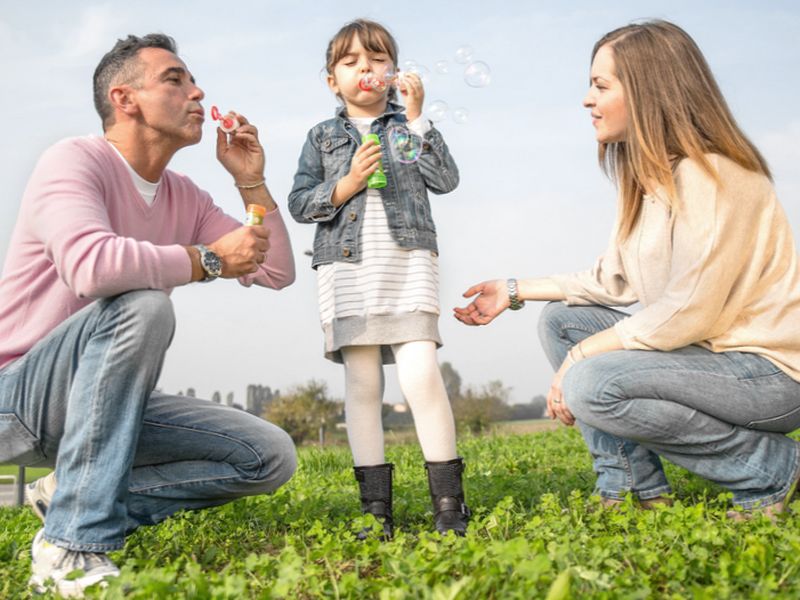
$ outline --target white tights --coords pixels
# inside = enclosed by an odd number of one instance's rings
[[[452,412],[437,360],[435,343],[431,341],[414,341],[401,344],[392,345],[401,390],[412,411],[418,438],[426,461],[444,461],[456,458],[455,428]],[[347,431],[355,466],[371,466],[385,463],[384,443],[381,413],[384,388],[384,377],[379,346],[349,346],[342,349],[346,379],[345,408]]]

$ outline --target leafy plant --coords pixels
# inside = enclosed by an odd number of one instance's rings
[[[271,496],[250,497],[210,510],[181,513],[156,526],[141,528],[129,538],[124,549],[111,555],[123,572],[106,591],[91,591],[90,597],[145,599],[191,599],[351,598],[457,600],[556,598],[696,598],[800,598],[800,517],[790,514],[773,523],[763,517],[736,524],[726,517],[731,495],[671,465],[665,465],[675,492],[675,505],[643,512],[631,498],[615,509],[604,508],[592,493],[594,482],[590,459],[578,431],[561,427],[554,431],[524,435],[469,437],[458,448],[466,460],[466,492],[474,515],[466,538],[442,537],[432,532],[430,503],[418,444],[390,446],[386,458],[396,465],[395,517],[399,529],[393,542],[358,541],[353,533],[362,525],[348,448],[300,448],[300,468],[293,479]],[[27,508],[0,509],[0,598],[33,598],[26,585],[30,572],[29,544],[40,524]]]

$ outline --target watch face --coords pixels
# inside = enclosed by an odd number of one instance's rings
[[[221,275],[222,265],[220,257],[210,250],[206,249],[201,255],[202,265],[204,269],[210,276],[217,277]]]

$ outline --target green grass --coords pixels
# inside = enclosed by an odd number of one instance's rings
[[[47,468],[26,468],[25,475],[26,482],[30,482],[49,473],[53,469]],[[0,465],[0,475],[12,475],[16,477],[18,474],[18,467],[14,465]],[[0,485],[6,482],[2,481]]]
[[[642,512],[629,501],[617,509],[603,509],[591,493],[594,481],[588,454],[576,430],[561,428],[555,431],[521,435],[462,439],[459,447],[468,464],[467,494],[474,516],[467,538],[442,537],[431,533],[430,505],[420,451],[413,445],[390,446],[387,457],[396,464],[395,515],[399,530],[394,542],[357,541],[352,533],[359,525],[357,493],[347,448],[301,449],[299,472],[289,484],[270,497],[244,499],[216,509],[181,514],[156,527],[142,528],[129,538],[125,549],[111,555],[122,568],[122,575],[105,594],[108,598],[377,598],[381,600],[408,598],[452,599],[605,598],[800,598],[800,516],[789,515],[776,524],[762,518],[735,524],[725,518],[730,495],[670,465],[667,473],[676,490],[676,505]],[[40,523],[25,509],[0,510],[0,598],[29,597],[24,585],[29,575],[28,545]]]

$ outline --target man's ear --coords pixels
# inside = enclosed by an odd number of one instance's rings
[[[123,85],[114,86],[109,89],[108,96],[110,102],[115,111],[118,111],[129,116],[133,116],[139,112],[135,91],[130,85],[123,84]]]

